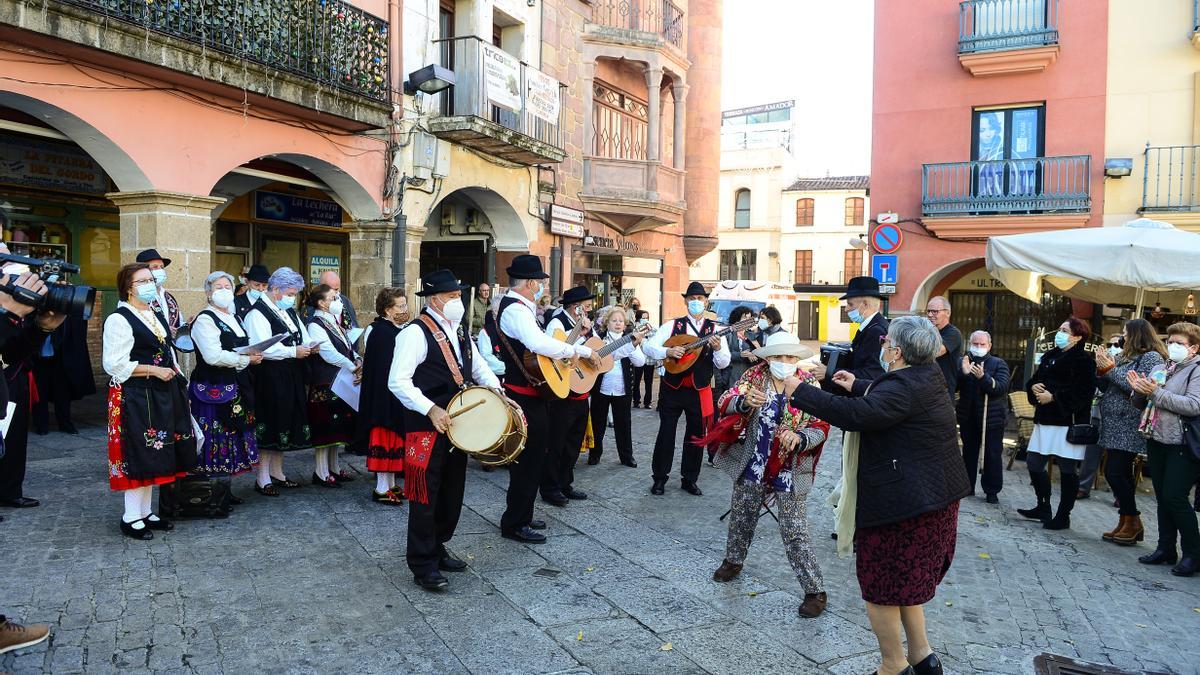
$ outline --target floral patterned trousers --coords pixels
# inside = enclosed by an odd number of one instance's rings
[[[789,561],[805,593],[819,593],[824,591],[823,580],[813,548],[807,520],[805,504],[807,493],[799,494],[795,492],[773,492],[781,534]],[[764,484],[739,479],[734,485],[725,559],[734,564],[744,564],[757,525],[760,509],[767,492]]]

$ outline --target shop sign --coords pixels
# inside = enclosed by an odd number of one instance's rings
[[[526,104],[529,111],[539,118],[556,125],[559,120],[560,108],[559,83],[554,79],[539,71],[529,68],[526,72],[527,95]]]
[[[318,284],[320,279],[321,274],[327,271],[331,271],[340,273],[340,256],[328,256],[314,255],[310,257],[310,284]]]
[[[482,45],[486,97],[491,103],[514,112],[521,112],[520,63],[515,57],[500,49],[487,45]]]
[[[111,183],[106,173],[86,152],[74,146],[24,138],[17,136],[5,135],[0,138],[0,182],[28,187],[76,193],[103,194],[110,191]]]
[[[553,204],[549,206],[550,228],[550,233],[582,239],[585,235],[583,224],[584,216],[583,211]]]
[[[619,252],[640,252],[641,248],[636,242],[626,239],[618,239],[602,236],[589,234],[585,238],[584,244],[601,248],[609,248]]]
[[[341,207],[334,201],[266,191],[255,191],[255,219],[337,228],[341,227],[343,216]]]

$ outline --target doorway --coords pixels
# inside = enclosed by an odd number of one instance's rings
[[[283,266],[290,267],[299,273],[310,286],[316,285],[322,272],[331,270],[337,272],[343,280],[342,293],[348,293],[346,257],[346,239],[344,235],[334,235],[297,229],[277,228],[258,225],[257,230],[257,262],[266,266],[271,272]]]
[[[797,324],[797,337],[801,340],[819,340],[819,325],[820,303],[812,300],[802,300],[797,302],[796,320]]]
[[[420,275],[423,277],[439,269],[449,269],[464,283],[474,288],[486,279],[487,241],[483,239],[474,240],[422,242],[420,254]]]

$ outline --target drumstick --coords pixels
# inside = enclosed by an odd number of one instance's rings
[[[449,417],[452,419],[479,406],[484,404],[486,402],[483,400],[479,400],[475,402],[467,405],[453,412],[449,413]]]

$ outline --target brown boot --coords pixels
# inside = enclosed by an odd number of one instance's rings
[[[827,596],[825,592],[813,593],[806,594],[803,602],[800,606],[798,611],[800,617],[807,618],[815,618],[822,614],[826,608],[827,604]]]
[[[0,614],[0,654],[32,646],[46,640],[50,632],[50,627],[43,624],[36,624],[25,626],[15,623]]]
[[[713,573],[713,580],[719,582],[727,582],[732,580],[738,576],[743,568],[743,564],[736,564],[732,563],[727,560],[723,560],[722,565]]]
[[[1115,533],[1112,540],[1119,545],[1126,546],[1132,546],[1143,540],[1145,532],[1143,524],[1139,515],[1128,516],[1125,529]]]
[[[1105,541],[1113,541],[1114,536],[1119,532],[1122,532],[1127,526],[1128,516],[1124,515],[1120,515],[1118,524],[1114,529],[1102,534],[1102,539]]]

